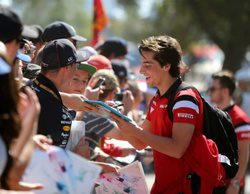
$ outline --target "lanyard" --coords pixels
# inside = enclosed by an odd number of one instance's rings
[[[38,80],[34,80],[35,84],[39,86],[40,87],[54,96],[57,100],[61,101],[58,96],[59,95],[55,95],[57,94],[52,90],[46,86],[38,82]]]

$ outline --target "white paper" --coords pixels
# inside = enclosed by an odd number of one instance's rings
[[[77,121],[76,120],[72,121],[71,129],[70,134],[70,135],[66,148],[67,149],[72,151],[78,143],[81,138],[85,136],[85,123],[82,121]]]
[[[148,190],[145,178],[144,172],[142,166],[140,162],[137,161],[133,163],[124,167],[119,170],[120,175],[118,176],[112,173],[108,173],[100,175],[98,182],[100,185],[95,189],[96,193],[97,194],[108,194],[112,193],[119,194],[149,194],[149,190]]]
[[[44,185],[44,189],[32,191],[37,194],[90,194],[97,179],[101,171],[101,167],[93,164],[79,156],[71,152],[55,146],[50,146],[49,150],[46,152],[38,150],[35,150],[33,154],[30,162],[24,174],[22,181],[26,182],[35,183],[40,183]]]

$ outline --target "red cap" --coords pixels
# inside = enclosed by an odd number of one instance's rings
[[[96,67],[97,70],[104,69],[112,69],[111,61],[109,59],[102,55],[94,55],[90,57],[88,61],[84,62],[87,63],[95,67]]]

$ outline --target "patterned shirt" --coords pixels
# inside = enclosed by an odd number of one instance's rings
[[[114,124],[111,121],[111,120],[104,116],[100,116],[95,114],[96,113],[86,113],[83,118],[83,120],[85,123],[85,138],[89,145],[91,151],[91,155],[93,155],[93,152],[95,148],[99,145],[100,141],[100,140],[103,136],[114,128]]]

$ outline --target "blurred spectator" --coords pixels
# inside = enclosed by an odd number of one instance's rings
[[[3,161],[2,169],[3,171],[0,176],[1,178],[1,187],[6,189],[21,190],[27,190],[39,188],[42,186],[38,184],[32,184],[28,185],[24,184],[21,185],[19,182],[29,161],[33,148],[33,135],[35,135],[37,126],[37,121],[39,113],[40,107],[38,100],[35,94],[29,89],[25,89],[26,95],[22,95],[18,96],[17,86],[15,85],[14,78],[11,72],[6,72],[0,75],[1,106],[0,115],[0,124],[1,132],[0,137],[5,146],[1,145],[1,164]],[[1,62],[1,69],[5,64]]]
[[[227,181],[226,186],[221,187],[217,188],[215,193],[244,193],[244,179],[248,162],[249,156],[249,151],[250,129],[250,124],[249,120],[247,116],[239,106],[235,105],[232,97],[234,92],[236,88],[236,84],[234,76],[231,72],[223,71],[225,72],[220,72],[212,75],[212,82],[209,91],[211,102],[215,103],[220,109],[227,111],[230,116],[237,135],[238,142],[239,158],[239,169],[237,173],[233,179]]]
[[[100,53],[99,54],[103,55],[109,59],[111,60],[116,59],[125,59],[125,55],[128,53],[127,48],[127,44],[126,40],[116,37],[115,37],[107,39],[104,43],[100,44],[102,45],[97,46],[96,50]]]
[[[109,59],[102,55],[95,55],[91,56],[87,62],[85,62],[96,67],[97,70],[106,69],[112,69],[111,63]]]
[[[98,78],[102,77],[106,79],[105,80],[104,84],[105,88],[102,94],[100,94],[99,99],[99,100],[104,101],[112,101],[114,98],[116,93],[120,91],[120,90],[117,78],[116,77],[112,71],[105,69],[104,69],[97,71],[93,76],[93,78]]]
[[[88,65],[93,66],[98,70],[96,71],[103,69],[107,69],[111,70],[112,68],[110,60],[105,57],[102,55],[94,55],[90,57],[88,61],[84,62],[84,63]],[[101,91],[102,87],[98,87],[97,89],[94,88],[96,83],[98,82],[98,79],[92,79],[89,84],[89,86],[85,89],[85,93],[86,97],[92,99],[92,100],[96,100],[99,99],[99,93],[103,91]]]
[[[1,56],[0,61],[0,85],[1,95],[0,123],[2,143],[4,142],[4,146],[1,145],[1,164],[3,172],[0,173],[1,181],[1,188],[4,188],[18,190],[27,190],[39,188],[41,187],[41,185],[20,183],[21,177],[29,160],[33,147],[33,136],[36,131],[38,115],[39,115],[40,107],[35,93],[28,89],[24,89],[25,94],[18,94],[17,90],[17,86],[14,81],[14,72],[11,71],[11,67],[3,60],[6,59],[13,67],[17,56],[17,58],[21,59],[23,55],[17,55],[18,50],[20,43],[21,35],[25,35],[22,24],[18,16],[12,11],[9,8],[0,6],[0,25],[5,28],[0,29],[0,40],[3,41],[6,47],[3,50],[7,52],[0,51],[6,56]],[[1,48],[4,46],[1,42]],[[5,160],[8,153],[7,161]],[[1,191],[1,193],[5,191]]]
[[[0,41],[1,41],[5,44],[6,48],[6,60],[9,62],[7,63],[13,64],[16,57],[17,51],[18,51],[22,33],[23,29],[23,26],[18,16],[13,12],[7,8],[1,6],[0,9],[0,26],[2,26],[1,30],[0,31]]]
[[[86,41],[86,38],[83,37],[76,34],[74,27],[67,23],[60,21],[56,21],[46,26],[42,35],[42,38],[44,42],[48,42],[52,40],[65,38],[63,39],[68,39],[73,43],[76,48],[77,44],[77,41]]]
[[[249,107],[250,101],[250,67],[246,66],[242,68],[235,73],[235,78],[237,79],[239,86],[239,87],[241,91],[241,95],[237,97],[239,98],[240,97],[242,99],[238,100],[238,101],[242,102],[240,104],[241,108],[245,111],[249,118],[250,118],[250,105]]]
[[[132,105],[132,110],[127,114],[138,124],[142,124],[143,120],[144,122],[145,117],[144,112],[139,109],[140,105],[141,104],[143,100],[143,96],[142,92],[139,88],[137,82],[134,80],[129,80],[127,89],[131,91],[133,96],[134,96],[134,103]]]
[[[22,39],[20,43],[19,55],[21,53],[23,54],[22,58],[18,57],[18,54],[17,56],[22,62],[23,63],[22,67],[22,71],[25,72],[26,68],[29,62],[30,63],[35,57],[36,48],[32,42],[26,39]]]
[[[33,57],[31,62],[34,63],[35,61],[35,60],[37,53],[43,45],[44,44],[42,40],[42,35],[44,30],[43,29],[40,25],[31,25],[30,28],[32,28],[35,32],[36,30],[37,36],[35,37],[23,37],[26,39],[30,41],[34,44],[35,48],[34,57]]]
[[[112,61],[112,68],[119,81],[119,83],[121,90],[123,90],[127,87],[128,75],[128,71],[124,63],[124,61],[118,60],[114,60],[116,61]]]
[[[78,50],[84,51],[90,56],[97,55],[98,53],[97,52],[93,47],[89,46],[85,46],[81,48]]]

